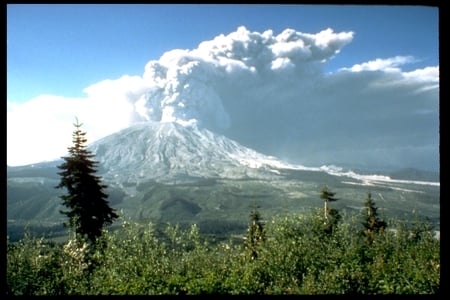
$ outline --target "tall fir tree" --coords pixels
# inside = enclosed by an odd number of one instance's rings
[[[378,217],[377,208],[373,199],[370,192],[369,192],[365,201],[364,207],[363,218],[362,224],[364,228],[361,233],[366,237],[368,243],[371,244],[375,238],[375,234],[379,232],[383,232],[387,225],[387,223],[383,220]]]
[[[115,212],[109,205],[107,199],[108,195],[103,191],[108,187],[101,183],[101,178],[95,175],[98,162],[93,160],[94,155],[86,148],[86,133],[81,130],[81,125],[76,118],[75,129],[73,133],[73,145],[68,147],[69,155],[61,158],[65,161],[57,167],[62,171],[58,173],[61,177],[60,183],[55,188],[65,188],[67,193],[60,196],[64,205],[68,210],[59,212],[66,215],[69,219],[65,225],[73,228],[79,238],[86,239],[95,245],[97,238],[101,236],[102,230],[106,225],[110,225],[118,216]]]

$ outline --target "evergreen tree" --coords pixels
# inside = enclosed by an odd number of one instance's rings
[[[326,220],[328,220],[330,215],[329,202],[337,201],[338,199],[334,197],[335,195],[335,193],[330,191],[326,185],[321,191],[320,196],[320,198],[324,200],[324,216]]]
[[[339,200],[333,196],[335,196],[335,192],[331,192],[326,185],[321,191],[320,196],[320,198],[324,200],[324,216],[325,220],[323,230],[328,234],[332,233],[333,229],[338,223],[341,218],[339,211],[333,208],[329,208],[329,202],[333,202]]]
[[[362,234],[366,237],[368,242],[372,243],[375,237],[375,234],[379,232],[383,232],[387,225],[385,221],[382,220],[378,217],[377,208],[371,196],[371,193],[369,192],[365,201],[365,206],[363,216],[363,220],[362,224],[364,227]]]
[[[65,161],[57,167],[62,171],[58,173],[61,177],[60,183],[55,188],[65,188],[67,193],[60,196],[64,205],[68,210],[60,212],[68,217],[69,221],[63,225],[73,228],[78,237],[86,239],[94,244],[102,232],[103,227],[112,223],[118,216],[105,199],[109,196],[103,191],[108,187],[101,183],[101,178],[95,175],[98,162],[91,159],[95,156],[86,148],[87,139],[85,137],[86,133],[80,129],[82,125],[76,118],[75,128],[73,135],[73,145],[68,147],[69,155],[61,158]]]
[[[253,204],[253,208],[250,213],[250,222],[247,231],[247,235],[244,241],[245,247],[250,253],[251,259],[256,259],[258,255],[258,249],[260,245],[264,242],[266,238],[265,235],[265,231],[264,224],[262,220],[261,216],[258,210],[258,206],[254,205]]]

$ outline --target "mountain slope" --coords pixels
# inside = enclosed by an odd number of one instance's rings
[[[194,126],[186,127],[176,123],[148,122],[132,126],[102,139],[92,144],[88,147],[96,156],[96,160],[100,163],[102,176],[113,182],[142,181],[151,179],[160,182],[171,182],[196,178],[270,178],[276,176],[271,168],[275,167],[278,162],[275,158],[260,154],[233,141],[223,136],[215,134],[208,130]]]

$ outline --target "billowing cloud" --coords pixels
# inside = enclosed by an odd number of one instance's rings
[[[29,136],[44,135],[41,130],[45,128],[50,137],[70,136],[74,114],[84,123],[92,141],[134,123],[150,120],[164,122],[177,122],[184,125],[197,124],[226,135],[245,145],[267,154],[275,155],[293,162],[311,165],[334,163],[376,166],[414,166],[424,168],[438,168],[439,152],[439,66],[406,72],[402,72],[402,66],[414,62],[414,57],[401,55],[391,58],[379,58],[325,74],[323,68],[327,61],[341,52],[353,39],[353,32],[336,33],[330,28],[315,34],[303,33],[288,28],[276,36],[271,29],[261,33],[252,32],[241,26],[236,31],[201,43],[196,49],[188,50],[177,49],[164,53],[160,59],[148,62],[143,76],[124,76],[118,79],[99,82],[85,89],[87,96],[82,99],[68,99],[51,96],[42,96],[20,105],[10,107],[8,113],[8,164],[28,163],[51,158],[57,154],[62,155],[70,141],[50,138],[41,144],[42,154],[34,156],[27,148]]]

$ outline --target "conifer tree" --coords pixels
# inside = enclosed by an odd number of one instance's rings
[[[335,193],[330,191],[326,185],[321,191],[320,196],[320,198],[324,200],[324,216],[327,221],[330,215],[329,202],[337,201],[338,199],[334,197],[335,195]]]
[[[320,198],[324,200],[324,216],[325,220],[323,224],[323,229],[325,233],[330,234],[334,231],[333,230],[337,225],[341,218],[341,215],[340,215],[338,210],[329,207],[329,202],[333,202],[338,200],[335,196],[335,192],[331,192],[326,185],[321,191],[320,196]]]
[[[73,133],[73,145],[68,147],[69,155],[61,158],[65,161],[57,167],[62,171],[58,173],[61,177],[60,183],[55,188],[65,188],[67,193],[60,196],[64,205],[68,210],[59,212],[66,215],[69,219],[64,225],[73,228],[77,236],[94,244],[102,232],[103,227],[110,224],[119,216],[115,212],[109,205],[107,199],[108,195],[103,191],[108,187],[101,183],[101,178],[95,175],[98,162],[93,160],[94,155],[86,148],[86,133],[81,130],[81,125],[76,118],[75,129]]]
[[[258,255],[258,249],[261,244],[265,241],[265,231],[264,224],[262,220],[261,216],[258,210],[258,206],[254,205],[253,204],[253,208],[250,213],[250,222],[247,231],[247,235],[245,239],[245,246],[250,253],[251,259],[256,259]]]
[[[377,208],[373,200],[370,192],[369,192],[365,201],[365,206],[363,216],[363,220],[362,224],[364,228],[362,232],[364,236],[366,236],[368,243],[372,243],[375,237],[375,234],[379,232],[383,232],[387,225],[385,221],[382,220],[378,217]]]

